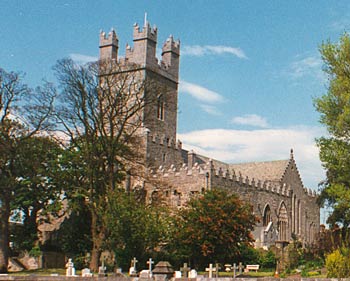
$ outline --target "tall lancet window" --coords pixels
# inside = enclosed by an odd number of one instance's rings
[[[263,226],[267,226],[271,220],[271,210],[268,204],[265,208],[263,218]]]
[[[164,110],[164,96],[162,95],[160,95],[157,100],[157,118],[160,120],[164,120],[165,113]]]

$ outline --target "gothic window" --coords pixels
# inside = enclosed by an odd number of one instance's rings
[[[160,95],[157,100],[157,118],[160,120],[164,120],[165,113],[164,110],[164,96],[162,95]]]
[[[271,210],[268,204],[265,208],[263,216],[263,226],[267,226],[271,220]]]
[[[288,219],[288,215],[286,207],[283,201],[282,203],[279,210],[278,217],[279,236],[279,240],[284,241],[288,240],[287,239],[287,233]]]

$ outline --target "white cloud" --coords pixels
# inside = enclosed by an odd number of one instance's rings
[[[208,113],[208,114],[217,116],[221,115],[221,113],[218,109],[217,107],[211,105],[201,104],[200,106],[202,109],[203,110]]]
[[[185,149],[192,149],[196,152],[228,163],[235,163],[257,161],[266,161],[288,159],[290,149],[293,148],[296,161],[304,184],[315,189],[317,185],[325,176],[318,157],[318,149],[315,144],[315,138],[326,134],[323,128],[315,127],[298,126],[288,128],[255,130],[251,131],[241,130],[211,129],[191,132],[177,135],[182,142]]]
[[[190,46],[184,46],[181,52],[182,55],[196,56],[213,55],[217,55],[228,54],[233,55],[241,59],[247,59],[247,57],[243,50],[239,48],[227,46],[217,45],[218,46],[209,45],[201,46],[197,45],[194,45]]]
[[[206,102],[210,103],[215,102],[221,102],[225,99],[219,94],[215,92],[198,85],[181,80],[179,86],[179,92],[183,92],[189,94],[196,99],[202,102]]]
[[[269,125],[266,119],[258,115],[252,114],[247,114],[247,115],[235,117],[232,119],[232,123],[242,125],[247,125],[257,127],[265,128],[269,127]]]
[[[319,81],[324,81],[325,79],[325,75],[322,70],[322,66],[323,62],[319,56],[314,56],[302,57],[298,56],[297,59],[292,62],[289,67],[288,74],[294,79],[298,79],[306,77],[311,77],[315,78]]]
[[[98,60],[98,58],[93,56],[84,55],[82,54],[73,53],[69,55],[70,58],[76,62],[79,63],[83,64],[96,61]]]

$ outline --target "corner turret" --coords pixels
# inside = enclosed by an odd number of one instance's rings
[[[173,36],[169,36],[169,37],[164,44],[162,50],[162,64],[167,68],[168,72],[178,79],[179,69],[180,46],[180,41],[174,41]]]
[[[100,51],[100,60],[108,60],[112,59],[113,60],[117,60],[118,52],[118,39],[115,31],[112,29],[108,34],[106,37],[106,33],[102,31],[100,33],[100,41],[99,45]]]
[[[157,32],[156,26],[152,28],[149,23],[146,21],[141,31],[138,24],[134,24],[133,39],[134,45],[132,51],[127,49],[126,57],[129,61],[140,65],[155,66],[158,64],[156,57]]]

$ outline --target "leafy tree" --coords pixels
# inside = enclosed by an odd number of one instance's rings
[[[91,235],[92,243],[90,269],[94,271],[98,271],[99,261],[104,242],[107,238],[107,227],[104,218],[106,214],[105,209],[109,194],[119,187],[127,171],[136,172],[141,172],[142,168],[134,166],[142,162],[142,156],[137,149],[142,147],[139,141],[139,132],[142,125],[142,110],[156,92],[154,86],[151,91],[147,91],[152,85],[143,79],[142,72],[137,67],[130,66],[126,69],[114,62],[99,62],[86,65],[78,65],[68,58],[58,61],[55,67],[56,74],[62,90],[56,112],[57,129],[62,131],[69,139],[69,144],[66,149],[66,154],[62,160],[65,184],[68,188],[67,195],[71,202],[76,198],[84,198],[84,205],[89,210],[91,217]]]
[[[114,252],[116,257],[116,261],[119,267],[126,269],[130,266],[130,260],[136,256],[140,263],[145,263],[151,256],[154,260],[160,253],[164,244],[169,242],[169,233],[171,225],[171,221],[168,209],[158,206],[151,206],[137,200],[136,194],[127,192],[123,189],[116,189],[108,197],[106,224],[108,227],[109,235],[106,241],[106,247]]]
[[[9,252],[9,219],[12,211],[16,206],[14,202],[17,187],[22,176],[19,172],[19,165],[18,156],[21,145],[26,141],[36,135],[48,129],[50,125],[48,118],[52,108],[53,99],[55,94],[50,84],[46,84],[42,87],[38,88],[34,91],[28,88],[22,81],[22,76],[14,72],[7,72],[0,68],[0,175],[0,186],[1,190],[0,195],[0,273],[7,271]],[[32,192],[28,190],[28,195]]]
[[[16,212],[20,214],[22,225],[15,234],[14,239],[15,245],[21,250],[26,250],[30,251],[38,241],[38,224],[45,220],[58,214],[61,209],[61,199],[62,191],[55,181],[55,176],[52,172],[57,170],[58,158],[62,150],[57,143],[47,137],[32,137],[22,141],[18,146],[15,158],[16,174],[18,175],[14,192],[13,206],[16,208]]]
[[[174,253],[188,258],[190,262],[197,266],[204,266],[214,262],[223,263],[238,257],[243,245],[249,245],[254,241],[251,232],[258,219],[252,214],[250,205],[244,203],[234,194],[229,194],[223,190],[212,190],[190,200],[185,208],[180,211],[177,223],[177,232],[174,240],[173,249]]]
[[[59,245],[59,250],[63,251],[67,255],[73,259],[76,268],[80,269],[84,268],[88,266],[88,255],[87,255],[90,251],[92,246],[91,233],[91,219],[90,214],[84,206],[83,202],[75,202],[74,209],[70,211],[69,218],[64,220],[59,229],[57,233],[57,242],[56,249]]]
[[[325,125],[330,136],[318,138],[317,142],[320,149],[320,158],[324,167],[327,172],[327,179],[321,185],[321,193],[319,199],[319,204],[332,207],[332,212],[326,221],[332,225],[340,222],[346,229],[350,224],[350,160],[349,156],[350,152],[350,39],[348,34],[344,34],[338,43],[333,43],[329,41],[321,45],[320,51],[324,64],[324,71],[328,76],[329,85],[327,93],[314,100],[317,111],[321,114],[320,122]]]

